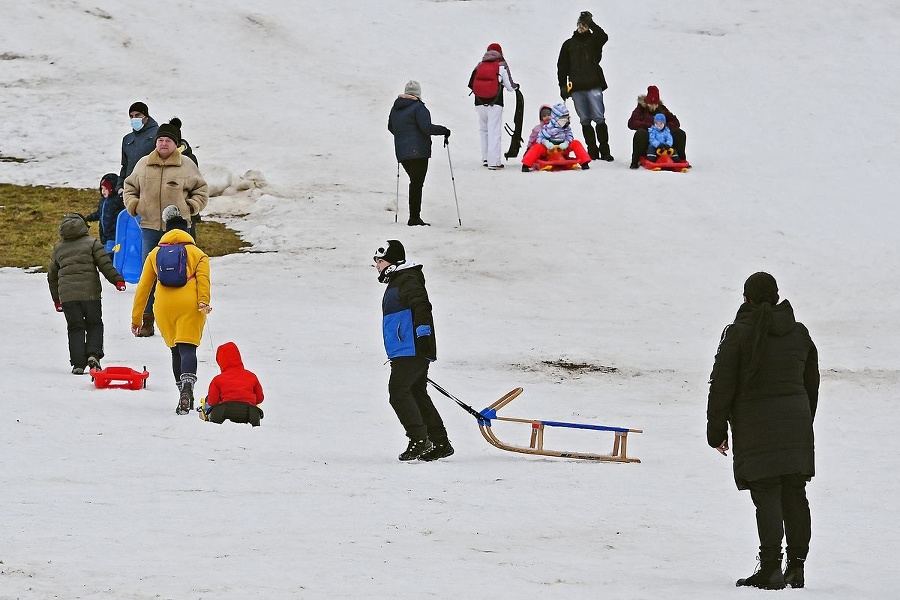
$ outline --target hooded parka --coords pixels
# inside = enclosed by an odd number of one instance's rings
[[[724,330],[716,356],[710,380],[707,416],[707,443],[715,448],[727,439],[729,423],[731,427],[734,476],[738,489],[748,489],[748,482],[781,475],[800,474],[810,478],[815,474],[814,457],[813,419],[817,409],[819,378],[817,350],[805,325],[796,321],[790,303],[785,300],[771,308],[772,313],[759,370],[755,378],[749,377],[756,327],[763,305],[748,303],[741,305],[733,323]]]
[[[63,217],[58,229],[62,240],[56,244],[52,252],[47,277],[51,295],[53,302],[86,301],[100,300],[102,292],[98,269],[109,282],[114,284],[119,281],[124,281],[123,277],[115,268],[109,255],[100,241],[89,236],[88,224],[81,215],[71,214]]]

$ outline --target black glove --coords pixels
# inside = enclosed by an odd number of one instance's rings
[[[560,95],[563,101],[567,100],[570,96],[570,95],[566,87],[567,86],[560,86]]]
[[[449,138],[451,134],[449,128],[444,136],[444,147],[447,147],[449,143]]]

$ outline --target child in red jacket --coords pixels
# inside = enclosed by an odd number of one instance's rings
[[[201,418],[221,425],[226,419],[236,423],[249,423],[253,426],[259,426],[263,413],[257,406],[264,400],[263,390],[256,375],[244,367],[239,350],[233,342],[228,342],[218,347],[215,358],[222,372],[211,380],[207,396],[203,404]]]

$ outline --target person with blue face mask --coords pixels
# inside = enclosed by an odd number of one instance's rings
[[[116,187],[117,193],[121,196],[124,189],[124,181],[132,172],[138,161],[155,149],[155,140],[159,125],[149,114],[148,106],[143,102],[133,102],[129,109],[129,115],[132,131],[123,137],[122,148],[121,168]]]

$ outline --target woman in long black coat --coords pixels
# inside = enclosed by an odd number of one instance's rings
[[[807,556],[811,534],[810,515],[804,485],[815,475],[814,458],[813,419],[817,408],[819,379],[817,350],[805,326],[795,320],[792,307],[786,299],[779,303],[777,283],[770,274],[760,272],[749,276],[744,287],[744,300],[732,324],[726,327],[722,335],[711,376],[707,415],[707,442],[725,456],[728,449],[728,427],[730,423],[734,456],[734,476],[738,489],[749,489],[755,506],[760,546],[760,570],[752,576],[738,581],[736,585],[775,589],[804,586],[803,564]],[[782,574],[782,538],[787,540],[788,569]]]

